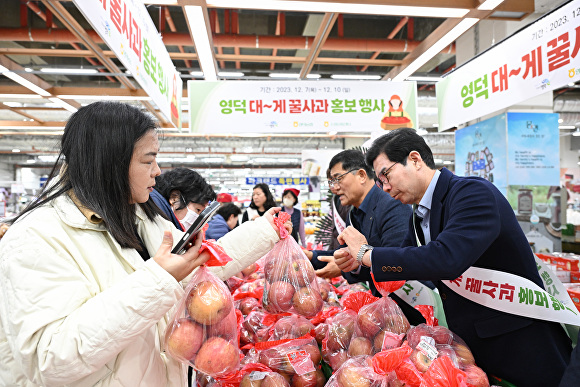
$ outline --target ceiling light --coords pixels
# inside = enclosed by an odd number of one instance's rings
[[[57,98],[51,97],[53,98],[48,98],[50,101],[60,106],[68,111],[72,113],[75,113],[78,109],[75,107],[64,101],[59,98]]]
[[[406,79],[408,81],[426,82],[430,82],[435,83],[441,81],[442,79],[441,77],[431,76],[433,77],[427,76],[411,76]]]
[[[31,68],[28,67],[24,68],[25,72],[30,72],[35,71]]]
[[[218,72],[218,76],[223,77],[243,77],[245,74],[242,72]]]
[[[148,101],[152,98],[148,96],[123,96],[101,95],[57,95],[58,98],[66,99],[81,100],[102,100],[125,101]]]
[[[204,9],[200,6],[184,6],[186,17],[198,57],[198,59],[206,81],[217,81],[216,67],[213,49],[210,45],[210,37],[208,33],[206,22],[204,15]]]
[[[274,78],[289,78],[296,79],[300,77],[300,74],[296,73],[269,73],[269,77]]]
[[[422,136],[428,134],[428,131],[426,129],[422,128],[421,128],[417,130],[417,134],[420,136]]]
[[[577,128],[573,125],[559,125],[558,129],[574,129]]]
[[[17,74],[9,70],[5,66],[0,65],[0,73],[32,91],[42,96],[49,97],[51,94],[42,88],[38,86],[32,82]]]
[[[241,162],[249,160],[249,158],[248,156],[240,155],[231,155],[230,157],[231,161],[236,162]]]
[[[44,73],[68,74],[93,74],[98,73],[98,69],[85,69],[77,68],[79,69],[67,68],[41,68],[40,71]]]
[[[571,82],[569,83],[568,84],[569,87],[574,87],[575,85],[575,83],[573,82]]]
[[[400,81],[405,79],[412,75],[417,70],[421,67],[428,61],[457,39],[460,36],[480,20],[476,18],[465,18],[460,22],[450,31],[429,48],[392,79],[395,81]]]
[[[308,79],[317,79],[321,78],[321,75],[319,74],[309,74],[305,77]]]
[[[332,79],[351,80],[380,80],[382,76],[376,75],[369,75],[349,74],[334,74],[330,76]]]
[[[580,136],[580,128],[577,128],[576,131],[573,132],[572,135],[573,136],[577,137]]]
[[[440,164],[444,161],[443,160],[438,158],[434,158],[433,160],[435,164]]]
[[[14,108],[19,107],[23,106],[22,105],[21,103],[13,102],[3,102],[4,105]]]
[[[338,132],[336,131],[331,131],[327,133],[329,134],[327,135],[332,136],[337,135]]]
[[[35,163],[35,160],[33,159],[28,159],[27,158],[26,163],[31,164]]]
[[[495,9],[498,5],[502,3],[505,0],[487,0],[485,1],[477,7],[477,9],[483,11],[487,10],[491,10]]]
[[[13,99],[35,99],[42,98],[40,95],[36,94],[0,94],[0,98]]]
[[[460,8],[426,7],[384,5],[349,3],[279,0],[244,0],[243,2],[238,0],[206,0],[208,7],[243,9],[271,10],[284,11],[319,12],[322,13],[332,12],[352,14],[369,14],[422,17],[445,17],[443,18],[455,17],[459,18],[465,16],[469,11],[468,9]]]
[[[558,118],[558,123],[562,123],[564,120],[560,118],[559,120]]]
[[[194,77],[204,77],[204,73],[201,71],[191,71],[190,74],[191,75]]]
[[[448,165],[453,164],[453,161],[449,160],[445,160],[443,163],[444,165]]]
[[[11,150],[13,151],[11,152],[15,153],[19,153],[22,151],[19,149],[15,148]]]

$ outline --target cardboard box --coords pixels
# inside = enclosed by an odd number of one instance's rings
[[[562,270],[558,268],[555,272],[557,278],[563,283],[570,283],[571,281],[571,273],[570,271]]]
[[[571,286],[567,288],[568,293],[574,304],[579,311],[580,311],[580,286],[576,285],[575,286]]]
[[[570,274],[570,282],[573,283],[580,283],[580,271],[571,271]]]
[[[560,269],[568,271],[580,271],[579,264],[580,260],[574,256],[569,256],[565,257],[561,256],[552,256],[550,259],[552,265],[556,265]]]

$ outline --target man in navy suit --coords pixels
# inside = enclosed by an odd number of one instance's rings
[[[367,153],[365,161],[373,166],[385,192],[403,203],[417,205],[414,215],[409,222],[407,235],[401,247],[370,247],[362,234],[352,227],[347,228],[338,238],[348,245],[349,254],[334,259],[343,271],[357,270],[359,263],[370,268],[377,281],[412,279],[433,281],[440,292],[449,328],[465,340],[473,353],[477,364],[485,371],[519,386],[557,386],[570,359],[571,344],[561,324],[504,313],[473,302],[454,292],[440,281],[456,279],[471,266],[510,273],[528,279],[543,288],[529,244],[507,200],[494,185],[481,178],[456,176],[446,169],[436,170],[432,153],[422,137],[412,129],[398,129],[377,139]]]

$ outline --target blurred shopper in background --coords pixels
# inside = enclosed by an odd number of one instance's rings
[[[283,191],[282,200],[282,211],[286,212],[291,215],[291,219],[293,227],[292,237],[300,244],[304,247],[306,247],[306,239],[304,218],[302,213],[300,209],[295,207],[298,203],[298,198],[300,191],[294,188],[287,188]]]
[[[155,188],[149,195],[152,199],[179,230],[184,231],[188,229],[202,211],[206,208],[210,201],[215,200],[217,195],[201,175],[195,171],[187,168],[180,167],[166,172],[157,177]]]
[[[208,228],[206,232],[206,239],[213,239],[217,240],[235,228],[238,223],[238,219],[241,212],[240,208],[233,203],[222,203],[217,212],[208,223]]]
[[[250,205],[244,214],[243,214],[241,222],[245,222],[249,220],[255,220],[261,216],[272,207],[276,207],[276,203],[270,190],[268,185],[264,183],[259,183],[254,186],[252,195],[252,199]]]

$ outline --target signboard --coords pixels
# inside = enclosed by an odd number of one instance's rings
[[[269,185],[307,185],[310,183],[310,179],[307,177],[246,177],[246,185],[255,185],[259,183],[265,183]]]
[[[72,0],[94,29],[141,86],[153,100],[165,117],[177,128],[181,128],[181,112],[182,80],[172,61],[158,32],[141,0]]]
[[[562,86],[580,79],[580,0],[575,0],[548,14],[465,64],[436,84],[439,122],[439,132],[469,121]]]
[[[188,91],[190,107],[190,126],[194,132],[229,133],[275,133],[344,132],[368,132],[378,129],[388,130],[403,127],[417,127],[417,94],[415,82],[305,81],[272,81],[210,82],[188,81]]]
[[[558,114],[552,113],[507,113],[508,133],[508,173],[510,185],[535,185],[558,186],[560,182],[559,175],[560,158],[559,153],[560,145],[558,123]]]
[[[459,176],[478,176],[486,179],[493,183],[505,196],[507,192],[507,142],[506,131],[507,129],[506,114],[500,115],[456,131],[455,134],[455,146],[456,174]]]

